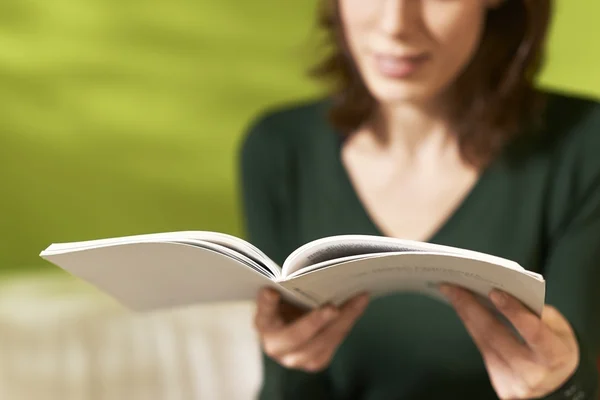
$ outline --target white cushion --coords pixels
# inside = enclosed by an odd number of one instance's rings
[[[131,314],[94,290],[72,278],[47,276],[15,279],[0,283],[0,399],[21,400],[41,399],[46,400],[152,400],[156,399],[181,400],[209,399],[248,400],[255,398],[261,378],[260,351],[256,335],[252,327],[253,304],[243,303],[203,306],[144,315]]]

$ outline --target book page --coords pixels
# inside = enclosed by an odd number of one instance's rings
[[[190,239],[207,241],[224,246],[241,253],[264,266],[271,271],[273,275],[277,277],[281,276],[281,267],[267,256],[265,253],[250,243],[240,238],[230,235],[216,232],[206,231],[190,231],[188,232],[184,232]]]
[[[224,246],[210,242],[190,239],[190,240],[171,242],[166,243],[181,243],[211,250],[232,258],[248,266],[270,278],[275,280],[279,277],[273,274],[273,271],[268,268],[263,264],[254,259],[250,258],[245,254]]]
[[[156,242],[141,242],[91,248],[52,254],[44,254],[42,257],[77,277],[91,284],[112,297],[126,307],[138,311],[150,311],[159,309],[192,305],[207,302],[238,301],[254,301],[259,290],[264,287],[272,287],[281,291],[281,287],[271,279],[240,261],[213,250],[182,243]]]
[[[477,294],[486,297],[493,288],[501,289],[518,298],[528,307],[539,314],[543,308],[545,295],[545,283],[542,278],[518,270],[506,268],[480,260],[449,254],[437,254],[414,252],[398,252],[356,259],[298,275],[279,283],[288,289],[302,294],[316,303],[321,304],[331,303],[340,304],[358,293],[367,292],[376,297],[403,291],[417,292],[445,301],[444,297],[437,291],[437,285],[444,282],[458,285],[471,290]]]
[[[83,241],[67,243],[57,243],[53,244],[46,249],[42,254],[48,254],[61,253],[67,251],[79,250],[123,244],[127,244],[147,242],[184,242],[188,241],[205,242],[213,243],[230,249],[241,254],[259,264],[270,271],[272,276],[281,276],[281,268],[273,261],[261,251],[247,241],[234,236],[216,232],[206,231],[181,231],[177,232],[158,233],[128,236],[113,238]]]
[[[319,269],[322,269],[351,261],[384,255],[388,254],[390,253],[374,253],[372,254],[364,254],[354,255],[342,257],[335,259],[322,261],[316,264],[313,264],[303,268],[296,270],[285,278],[284,280],[289,280],[301,275],[309,273]]]
[[[304,268],[330,260],[351,256],[390,252],[421,252],[442,253],[462,255],[500,265],[509,268],[523,271],[524,269],[518,264],[509,260],[478,252],[446,246],[422,242],[370,235],[341,235],[321,239],[310,242],[300,247],[289,256],[282,267],[282,277],[285,278]]]
[[[272,271],[254,260],[249,258],[244,254],[223,246],[213,243],[204,241],[194,240],[166,241],[157,241],[150,236],[141,239],[139,238],[132,242],[120,242],[115,243],[107,240],[101,240],[101,245],[74,246],[70,248],[64,247],[58,248],[51,246],[40,254],[43,257],[51,255],[55,255],[69,253],[79,251],[115,247],[113,246],[129,245],[145,243],[158,243],[185,244],[211,250],[238,261],[244,264],[262,274],[275,280],[279,277],[273,275]]]

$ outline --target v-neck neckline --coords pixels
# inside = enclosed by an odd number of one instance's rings
[[[458,229],[459,221],[463,220],[467,215],[468,210],[477,199],[489,179],[488,177],[494,164],[492,164],[481,171],[475,182],[452,211],[437,227],[424,242],[442,244],[449,235],[452,230]],[[331,128],[329,133],[335,136],[335,165],[342,189],[344,193],[348,193],[356,207],[360,212],[361,216],[375,233],[376,235],[390,237],[375,221],[361,199],[355,187],[351,177],[342,159],[342,152],[344,141],[344,136]]]

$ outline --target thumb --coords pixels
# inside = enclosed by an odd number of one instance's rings
[[[556,308],[552,306],[547,305],[543,308],[541,319],[544,324],[552,331],[558,335],[562,337],[574,337],[574,332],[569,322]]]
[[[274,290],[269,288],[265,288],[260,291],[256,301],[257,305],[255,313],[254,324],[259,332],[263,332],[280,328],[283,324],[280,314],[279,304],[280,304],[280,294]]]

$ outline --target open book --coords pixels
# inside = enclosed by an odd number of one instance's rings
[[[440,283],[450,283],[462,286],[485,298],[492,288],[499,288],[521,300],[526,306],[539,315],[543,309],[545,294],[545,281],[541,275],[524,269],[519,264],[499,257],[452,247],[376,236],[350,235],[328,237],[307,243],[291,253],[282,266],[278,265],[259,249],[240,238],[215,232],[189,231],[134,236],[50,245],[40,256],[110,295],[123,305],[133,310],[146,311],[212,302],[253,300],[261,287],[274,287],[290,302],[310,308],[328,303],[339,304],[359,293],[366,292],[375,297],[403,291],[421,293],[445,301],[437,288]]]

